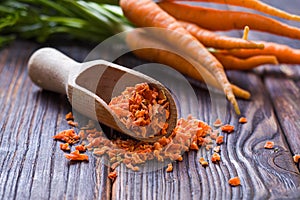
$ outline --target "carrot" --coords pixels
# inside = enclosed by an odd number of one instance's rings
[[[230,55],[226,55],[218,53],[214,53],[213,55],[220,61],[226,70],[249,70],[264,64],[278,64],[278,62],[275,56],[269,55],[260,55],[251,57],[244,59],[238,58]]]
[[[137,57],[153,62],[155,62],[167,65],[188,76],[195,79],[206,83],[215,88],[222,89],[220,85],[212,75],[202,66],[195,66],[200,64],[186,57],[183,57],[171,51],[171,49],[167,44],[162,41],[155,39],[148,34],[144,34],[137,31],[132,31],[126,36],[126,41],[128,45],[133,51],[133,52]],[[237,97],[245,99],[250,99],[250,93],[232,84],[231,85],[233,92]],[[201,68],[201,76],[197,71],[196,67]]]
[[[211,47],[219,49],[224,49],[249,48],[257,48],[261,49],[264,48],[264,45],[260,43],[256,43],[251,41],[246,40],[246,38],[241,39],[239,38],[235,38],[226,36],[222,36],[217,34],[213,32],[202,28],[193,23],[182,21],[180,21],[180,24],[195,37],[205,46],[207,47]]]
[[[258,0],[208,0],[210,1],[204,0],[182,0],[185,1],[205,2],[215,3],[226,4],[231,5],[248,8],[254,10],[271,15],[277,17],[289,20],[299,21],[300,23],[300,17],[299,15],[295,15],[284,11],[262,2]],[[173,0],[166,0],[169,1],[175,1]]]
[[[292,64],[300,64],[300,49],[295,49],[290,47],[286,45],[270,42],[260,42],[264,44],[264,49],[259,50],[257,49],[247,49],[227,50],[229,51],[225,50],[215,51],[217,52],[229,55],[232,55],[236,57],[243,58],[248,58],[252,56],[265,55],[271,55],[276,56],[277,59],[279,63]]]
[[[296,27],[290,26],[274,19],[269,18],[264,16],[252,13],[242,12],[236,11],[220,10],[198,6],[194,6],[190,5],[174,3],[170,2],[160,2],[159,5],[161,8],[179,20],[181,20],[195,23],[203,28],[211,30],[224,30],[242,29],[246,26],[252,27],[250,29],[266,32],[296,39],[300,39],[300,29]]]
[[[158,31],[161,33],[156,37],[161,37],[168,43],[172,45],[176,48],[181,50],[189,55],[207,69],[215,77],[218,82],[222,87],[226,96],[233,106],[237,114],[241,114],[240,113],[239,107],[234,95],[230,84],[225,73],[222,65],[213,55],[209,53],[205,47],[184,28],[180,24],[176,19],[168,14],[159,7],[154,1],[150,0],[120,0],[120,5],[123,11],[125,16],[132,22],[136,25],[142,27],[155,27],[165,29],[165,31]],[[197,69],[197,73],[201,73],[201,69]],[[152,30],[152,34],[155,35],[153,32]]]
[[[250,30],[248,26],[245,26],[244,29],[243,35],[242,39],[244,40],[248,40],[249,30]],[[263,45],[262,44],[262,46],[263,46]]]

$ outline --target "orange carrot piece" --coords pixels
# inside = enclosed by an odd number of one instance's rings
[[[187,60],[179,55],[166,50],[170,49],[167,44],[163,43],[163,42],[156,39],[151,39],[151,36],[148,36],[148,34],[143,34],[136,31],[131,31],[127,36],[126,41],[128,46],[132,49],[139,49],[132,52],[136,55],[141,58],[152,62],[156,62],[167,65],[188,76],[197,80],[199,80],[219,89],[222,89],[220,85],[216,80],[214,76],[213,76],[203,67],[199,63],[195,62],[191,63],[192,60],[187,61]],[[242,89],[235,85],[231,84],[232,89],[234,94],[235,95],[240,98],[247,99],[251,96],[249,92]],[[200,75],[195,67],[201,68],[201,73]],[[143,48],[147,46],[149,48]]]
[[[69,120],[67,121],[68,125],[75,127],[78,127],[78,123],[71,120]]]
[[[300,159],[300,154],[296,154],[293,156],[293,160],[295,163],[299,163]]]
[[[80,152],[85,152],[86,151],[86,147],[82,144],[79,145],[74,148]]]
[[[274,65],[278,64],[277,58],[275,56],[271,55],[260,55],[251,57],[244,59],[238,58],[230,55],[226,55],[218,53],[213,53],[213,54],[222,64],[226,70],[250,70],[257,67],[261,65],[268,64],[274,64]]]
[[[218,82],[222,87],[226,96],[233,106],[237,114],[241,114],[230,84],[224,71],[223,67],[219,61],[213,56],[209,53],[205,47],[184,28],[177,22],[175,18],[171,16],[161,9],[154,1],[150,0],[120,0],[120,5],[123,11],[125,16],[132,22],[136,25],[142,27],[153,27],[162,28],[168,30],[158,36],[163,39],[168,43],[181,50],[189,55],[203,66],[215,77]],[[202,72],[198,68],[198,73]]]
[[[274,147],[274,142],[272,141],[266,141],[266,144],[265,142],[264,148],[269,149],[275,148]]]
[[[88,161],[88,155],[82,154],[80,154],[78,150],[76,150],[74,151],[69,154],[65,154],[65,157],[70,160],[77,161]]]
[[[159,5],[161,8],[179,20],[181,20],[195,23],[203,28],[211,30],[225,30],[242,29],[246,26],[249,26],[251,29],[270,33],[292,38],[296,39],[300,39],[300,29],[296,27],[290,26],[286,24],[271,18],[256,14],[238,11],[219,10],[211,8],[176,3],[168,2],[160,2]]]
[[[227,125],[223,125],[221,128],[222,131],[228,133],[230,133],[234,131],[234,126],[233,125],[225,124]]]
[[[239,123],[247,123],[247,118],[245,117],[240,117],[239,119]]]
[[[199,160],[200,164],[204,167],[208,166],[208,162],[206,161],[204,157],[201,157]]]
[[[215,163],[221,160],[220,154],[216,153],[213,153],[212,158],[211,156],[211,161]]]
[[[220,152],[220,148],[222,147],[219,146],[215,146],[213,149],[214,152],[219,153]]]
[[[69,143],[63,143],[65,144],[60,144],[60,149],[64,151],[69,151],[70,149]]]
[[[65,116],[65,118],[68,122],[70,120],[74,120],[74,116],[73,116],[72,112],[67,113]]]
[[[279,9],[267,4],[262,2],[258,0],[209,0],[210,3],[215,3],[232,5],[242,7],[248,8],[254,10],[271,15],[272,16],[278,17],[284,19],[298,21],[300,22],[300,16],[298,15],[292,14]],[[205,2],[209,2],[206,0],[182,0],[185,1]],[[175,1],[173,0],[166,0],[169,1]]]
[[[205,46],[207,47],[211,47],[219,49],[237,49],[241,48],[246,49],[251,49],[255,48],[262,49],[265,47],[262,43],[258,43],[239,38],[230,37],[226,36],[219,35],[211,31],[204,29],[193,23],[182,21],[180,21],[180,24],[195,37]]]
[[[69,130],[65,130],[60,132],[54,136],[53,135],[53,139],[60,140],[66,142],[70,144],[74,144],[78,142],[80,138],[75,132],[73,129],[67,129]]]
[[[117,177],[117,171],[115,170],[113,171],[108,174],[108,178],[112,180],[115,180]]]
[[[173,167],[172,163],[170,163],[167,165],[166,172],[172,172],[173,171]]]
[[[221,120],[221,119],[218,118],[218,120],[217,118],[213,124],[213,126],[218,127],[219,127],[223,124]]]
[[[230,178],[228,181],[228,183],[232,186],[239,186],[241,183],[239,177],[232,177],[234,178]]]
[[[219,145],[223,143],[224,142],[223,138],[225,137],[223,136],[221,136],[221,135],[216,138],[216,143]]]
[[[264,49],[244,49],[228,50],[224,50],[216,51],[220,53],[232,55],[241,58],[247,58],[252,56],[265,55],[271,55],[276,56],[277,59],[279,63],[292,64],[300,64],[300,49],[295,49],[285,45],[272,42],[260,42],[264,44]]]

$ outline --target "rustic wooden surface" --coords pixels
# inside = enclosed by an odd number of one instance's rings
[[[122,165],[117,168],[118,178],[112,183],[107,177],[109,168],[104,165],[101,159],[90,156],[90,161],[81,163],[71,163],[67,161],[59,148],[59,143],[50,138],[59,131],[69,128],[63,116],[72,109],[65,96],[50,92],[41,90],[30,81],[27,74],[27,61],[32,52],[42,46],[49,46],[50,44],[39,45],[32,42],[18,41],[0,50],[0,183],[0,199],[153,199],[300,199],[300,179],[299,166],[294,163],[292,159],[293,154],[300,153],[300,107],[300,89],[299,74],[300,66],[265,66],[250,72],[229,72],[230,81],[252,92],[252,101],[239,100],[242,112],[248,119],[248,124],[238,124],[238,119],[228,104],[225,122],[236,126],[236,131],[230,135],[224,134],[225,143],[221,147],[221,162],[204,168],[198,162],[199,157],[204,155],[208,160],[212,153],[203,149],[197,152],[186,153],[182,162],[174,163],[174,170],[170,173],[165,173],[165,168],[143,173],[139,172],[134,173],[129,171]],[[186,90],[178,90],[181,117],[191,113],[210,124],[221,111],[218,107],[212,110],[209,93],[197,85],[193,85],[200,104],[190,99],[186,94]],[[81,62],[91,49],[85,46],[67,44],[53,46]],[[250,39],[261,39],[283,43],[300,48],[300,42],[267,34],[251,32]],[[268,0],[269,3],[279,7],[285,6],[287,10],[299,14],[300,2],[294,1],[290,4],[279,1]],[[130,55],[117,60],[118,63],[133,67],[144,62]],[[239,176],[241,180],[241,186],[237,187],[228,186],[227,180],[234,176]],[[262,148],[267,140],[275,141],[275,150],[269,150]],[[235,32],[230,34],[237,35],[241,32]]]

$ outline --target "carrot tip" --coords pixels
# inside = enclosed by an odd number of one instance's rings
[[[245,99],[245,100],[249,100],[251,96],[251,93],[245,90],[240,92],[240,96],[238,97]]]
[[[245,26],[244,29],[243,35],[242,39],[247,40],[248,40],[249,27],[247,26]]]
[[[235,106],[234,104],[234,109],[237,115],[240,115],[241,114],[238,104],[236,104]]]
[[[239,115],[241,114],[239,107],[234,95],[227,95],[227,97],[231,104],[232,104],[236,114]]]

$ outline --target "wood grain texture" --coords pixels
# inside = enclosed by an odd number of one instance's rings
[[[229,123],[236,126],[236,131],[231,134],[224,134],[226,143],[221,146],[221,157],[222,161],[218,164],[214,164],[210,163],[209,167],[204,168],[198,163],[199,158],[203,156],[209,160],[213,152],[202,149],[198,152],[190,152],[184,155],[184,161],[174,163],[174,171],[170,173],[165,173],[165,168],[156,171],[144,173],[131,173],[122,166],[118,169],[118,177],[113,186],[113,199],[201,199],[269,199],[300,198],[300,175],[296,166],[293,162],[291,153],[275,114],[272,108],[272,103],[268,95],[262,95],[266,89],[260,77],[252,73],[244,73],[232,72],[229,74],[232,81],[251,91],[252,95],[251,101],[238,100],[242,109],[242,113],[247,117],[249,122],[243,125],[238,123],[238,116],[231,112],[231,105],[225,104],[226,114],[221,112],[224,108],[220,106],[212,108],[210,102],[212,97],[205,90],[195,87],[195,91],[198,97],[199,103],[190,101],[189,97],[183,89],[178,85],[180,108],[181,112],[179,116],[186,117],[189,112],[212,125],[217,116],[223,118],[225,123]],[[242,186],[238,187],[230,187],[227,182],[233,176],[239,176],[242,182]],[[275,142],[275,149],[268,150],[264,148],[265,142],[270,140]]]
[[[59,148],[59,142],[53,140],[52,136],[58,132],[70,128],[64,118],[65,114],[71,110],[71,108],[65,96],[50,92],[42,91],[31,82],[27,74],[27,61],[30,55],[38,46],[27,42],[17,42],[1,51],[0,72],[1,85],[0,124],[0,164],[0,199],[61,199],[65,198],[70,199],[104,199],[109,198],[110,190],[109,181],[107,180],[108,168],[98,159],[91,158],[89,162],[77,163],[71,163],[64,158],[64,154]],[[83,58],[84,52],[82,48],[79,55],[76,48],[67,48],[71,54],[79,59]]]
[[[299,101],[299,92],[300,66],[298,65],[289,65],[283,64],[276,66],[272,65],[268,65],[262,66],[255,70],[263,79],[265,87],[269,94],[272,101],[273,107],[281,128],[283,131],[290,148],[292,154],[296,154],[300,152],[299,147],[299,135],[297,134],[299,131],[299,113],[298,109]],[[281,44],[285,44],[290,46],[294,48],[300,48],[300,40],[294,40],[289,38],[276,36],[264,33],[254,32],[250,33],[250,38],[254,40],[258,40],[263,39],[267,41],[274,42]],[[265,0],[263,1],[267,3],[276,7],[280,7],[284,10],[294,14],[300,15],[300,10],[297,8],[300,6],[300,2],[295,0],[291,1],[288,5],[283,6],[281,1]],[[287,20],[277,19],[291,25],[300,28],[300,24],[296,22]]]
[[[59,131],[69,128],[64,119],[64,115],[71,109],[65,96],[41,90],[32,84],[26,73],[26,61],[36,45],[24,42],[19,42],[4,50],[1,59],[1,88],[6,93],[1,93],[1,135],[1,172],[0,193],[2,199],[59,199],[63,198],[78,199],[136,199],[219,199],[242,198],[246,199],[272,197],[284,197],[288,195],[296,198],[300,180],[298,171],[291,159],[291,154],[272,110],[272,104],[268,96],[261,95],[265,89],[259,77],[253,74],[231,72],[231,79],[247,89],[251,90],[254,95],[252,101],[240,101],[243,113],[247,113],[250,123],[243,125],[237,124],[237,117],[232,113],[229,105],[225,105],[226,113],[224,121],[236,125],[237,129],[235,133],[225,136],[225,142],[221,150],[222,162],[216,165],[211,163],[206,169],[199,165],[198,160],[200,156],[210,158],[212,152],[202,149],[198,152],[191,152],[184,155],[184,162],[174,163],[174,172],[166,173],[165,168],[145,173],[136,173],[130,172],[122,166],[118,169],[118,177],[112,185],[107,179],[108,168],[92,156],[89,163],[71,163],[66,161],[59,147],[59,142],[53,141],[50,137]],[[210,108],[210,97],[206,90],[194,86],[200,104],[187,94],[186,90],[179,84],[177,98],[180,103],[180,116],[186,117],[190,113],[211,124],[223,108]],[[238,175],[242,181],[242,186],[233,188],[226,183],[229,178]],[[274,140],[278,151],[264,149],[263,144],[268,139]],[[118,63],[144,63],[130,56],[123,59],[118,59]],[[83,54],[78,54],[75,47],[71,47],[68,54],[79,59],[84,59]],[[18,52],[22,46],[26,46],[27,51]],[[239,82],[241,75],[244,82]],[[211,110],[216,110],[212,114]]]
[[[248,119],[248,123],[242,125],[238,123],[238,117],[232,111],[231,107],[227,102],[223,105],[223,96],[210,94],[198,84],[193,84],[196,100],[191,95],[183,86],[175,82],[169,82],[177,91],[176,98],[179,105],[179,115],[185,117],[190,113],[211,125],[217,117],[221,117],[224,122],[235,125],[236,129],[234,133],[228,134],[223,134],[225,143],[221,147],[221,162],[213,165],[209,160],[209,166],[205,168],[200,165],[198,161],[203,155],[208,161],[213,153],[202,148],[197,152],[194,151],[184,154],[184,161],[173,163],[174,170],[170,173],[165,172],[166,167],[146,172],[135,172],[129,171],[122,165],[117,168],[118,176],[114,183],[107,179],[109,169],[103,164],[102,159],[90,156],[90,162],[74,163],[67,161],[59,147],[60,142],[54,141],[51,137],[59,131],[70,128],[64,119],[65,114],[72,110],[65,96],[41,90],[32,84],[27,75],[26,65],[29,57],[39,46],[30,42],[18,41],[0,51],[0,199],[158,199],[296,199],[300,199],[300,179],[299,168],[292,160],[292,155],[299,152],[299,90],[300,86],[299,77],[300,66],[288,67],[293,75],[290,80],[279,67],[263,66],[258,70],[251,72],[229,72],[229,78],[233,83],[251,91],[252,97],[251,101],[238,100],[243,113]],[[88,52],[92,48],[68,44],[53,46],[78,61],[83,61]],[[300,47],[299,41],[250,31],[250,38],[255,39],[262,39],[288,44],[294,47]],[[131,67],[145,63],[129,54],[120,58],[115,62]],[[284,4],[287,10],[295,13],[299,12],[300,1]],[[227,182],[232,176],[239,176],[241,180],[241,186],[231,187]],[[274,141],[275,148],[269,150],[262,147],[267,140]],[[282,1],[276,0],[265,0],[265,2],[282,7]],[[241,32],[231,32],[230,35],[241,36]]]
[[[298,109],[300,104],[299,87],[300,86],[299,81],[294,81],[290,79],[286,78],[281,78],[270,75],[265,77],[265,83],[267,87],[271,97],[281,126],[284,132],[292,153],[295,154],[300,154],[300,149],[299,145],[300,141],[299,133],[300,129],[300,113]]]

